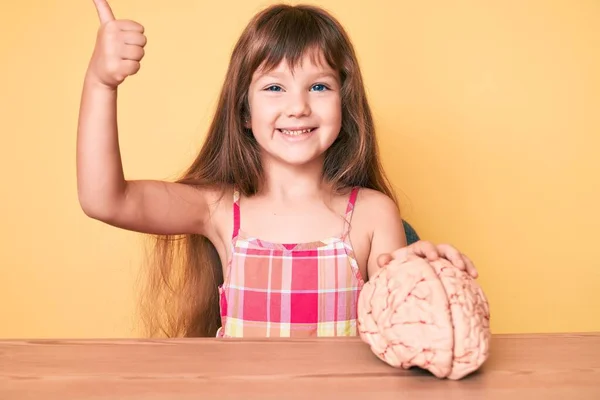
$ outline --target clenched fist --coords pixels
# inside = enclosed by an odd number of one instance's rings
[[[140,62],[144,56],[144,49],[147,40],[144,34],[144,27],[136,22],[128,20],[116,20],[109,5],[106,0],[93,0],[99,17],[101,26],[98,31],[95,47],[90,62],[88,70],[88,77],[110,88],[115,88],[123,82],[128,76],[136,74],[140,68]]]

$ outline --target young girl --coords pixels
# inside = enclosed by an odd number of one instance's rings
[[[404,257],[410,252],[431,259],[442,256],[476,276],[473,264],[453,247],[421,241],[408,247],[395,197],[382,170],[378,156],[373,120],[353,46],[341,25],[323,9],[307,6],[276,5],[265,9],[250,21],[233,50],[215,115],[199,155],[179,181],[125,180],[118,146],[117,123],[117,89],[127,76],[138,73],[146,42],[143,26],[133,21],[115,19],[106,0],[94,0],[101,24],[85,79],[81,102],[77,149],[78,193],[82,209],[88,216],[114,226],[151,235],[155,238],[144,300],[148,335],[245,337],[357,335],[357,300],[364,282],[393,257]]]

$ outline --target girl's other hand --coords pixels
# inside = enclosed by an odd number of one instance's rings
[[[467,272],[472,278],[478,278],[478,273],[472,261],[465,255],[449,244],[441,244],[437,246],[430,242],[421,240],[410,245],[397,250],[391,253],[383,254],[378,257],[378,263],[381,269],[394,259],[403,261],[408,259],[411,256],[417,256],[426,259],[430,261],[434,261],[441,257],[446,259],[452,263],[455,267]]]

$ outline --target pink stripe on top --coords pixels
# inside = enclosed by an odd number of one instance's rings
[[[232,258],[227,268],[224,284],[219,287],[222,326],[217,333],[217,337],[305,337],[328,336],[357,336],[357,304],[360,291],[364,285],[353,250],[348,238],[349,226],[359,188],[353,188],[348,203],[342,236],[315,242],[292,244],[275,243],[245,236],[240,231],[241,215],[239,203],[240,192],[234,190],[234,225],[232,241]]]

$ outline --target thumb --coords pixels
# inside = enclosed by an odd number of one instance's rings
[[[384,254],[382,254],[378,256],[377,261],[379,268],[383,268],[393,259],[391,255],[388,253]]]
[[[115,20],[113,13],[107,1],[108,0],[93,0],[98,14],[99,19],[101,24],[105,24],[111,21]]]

